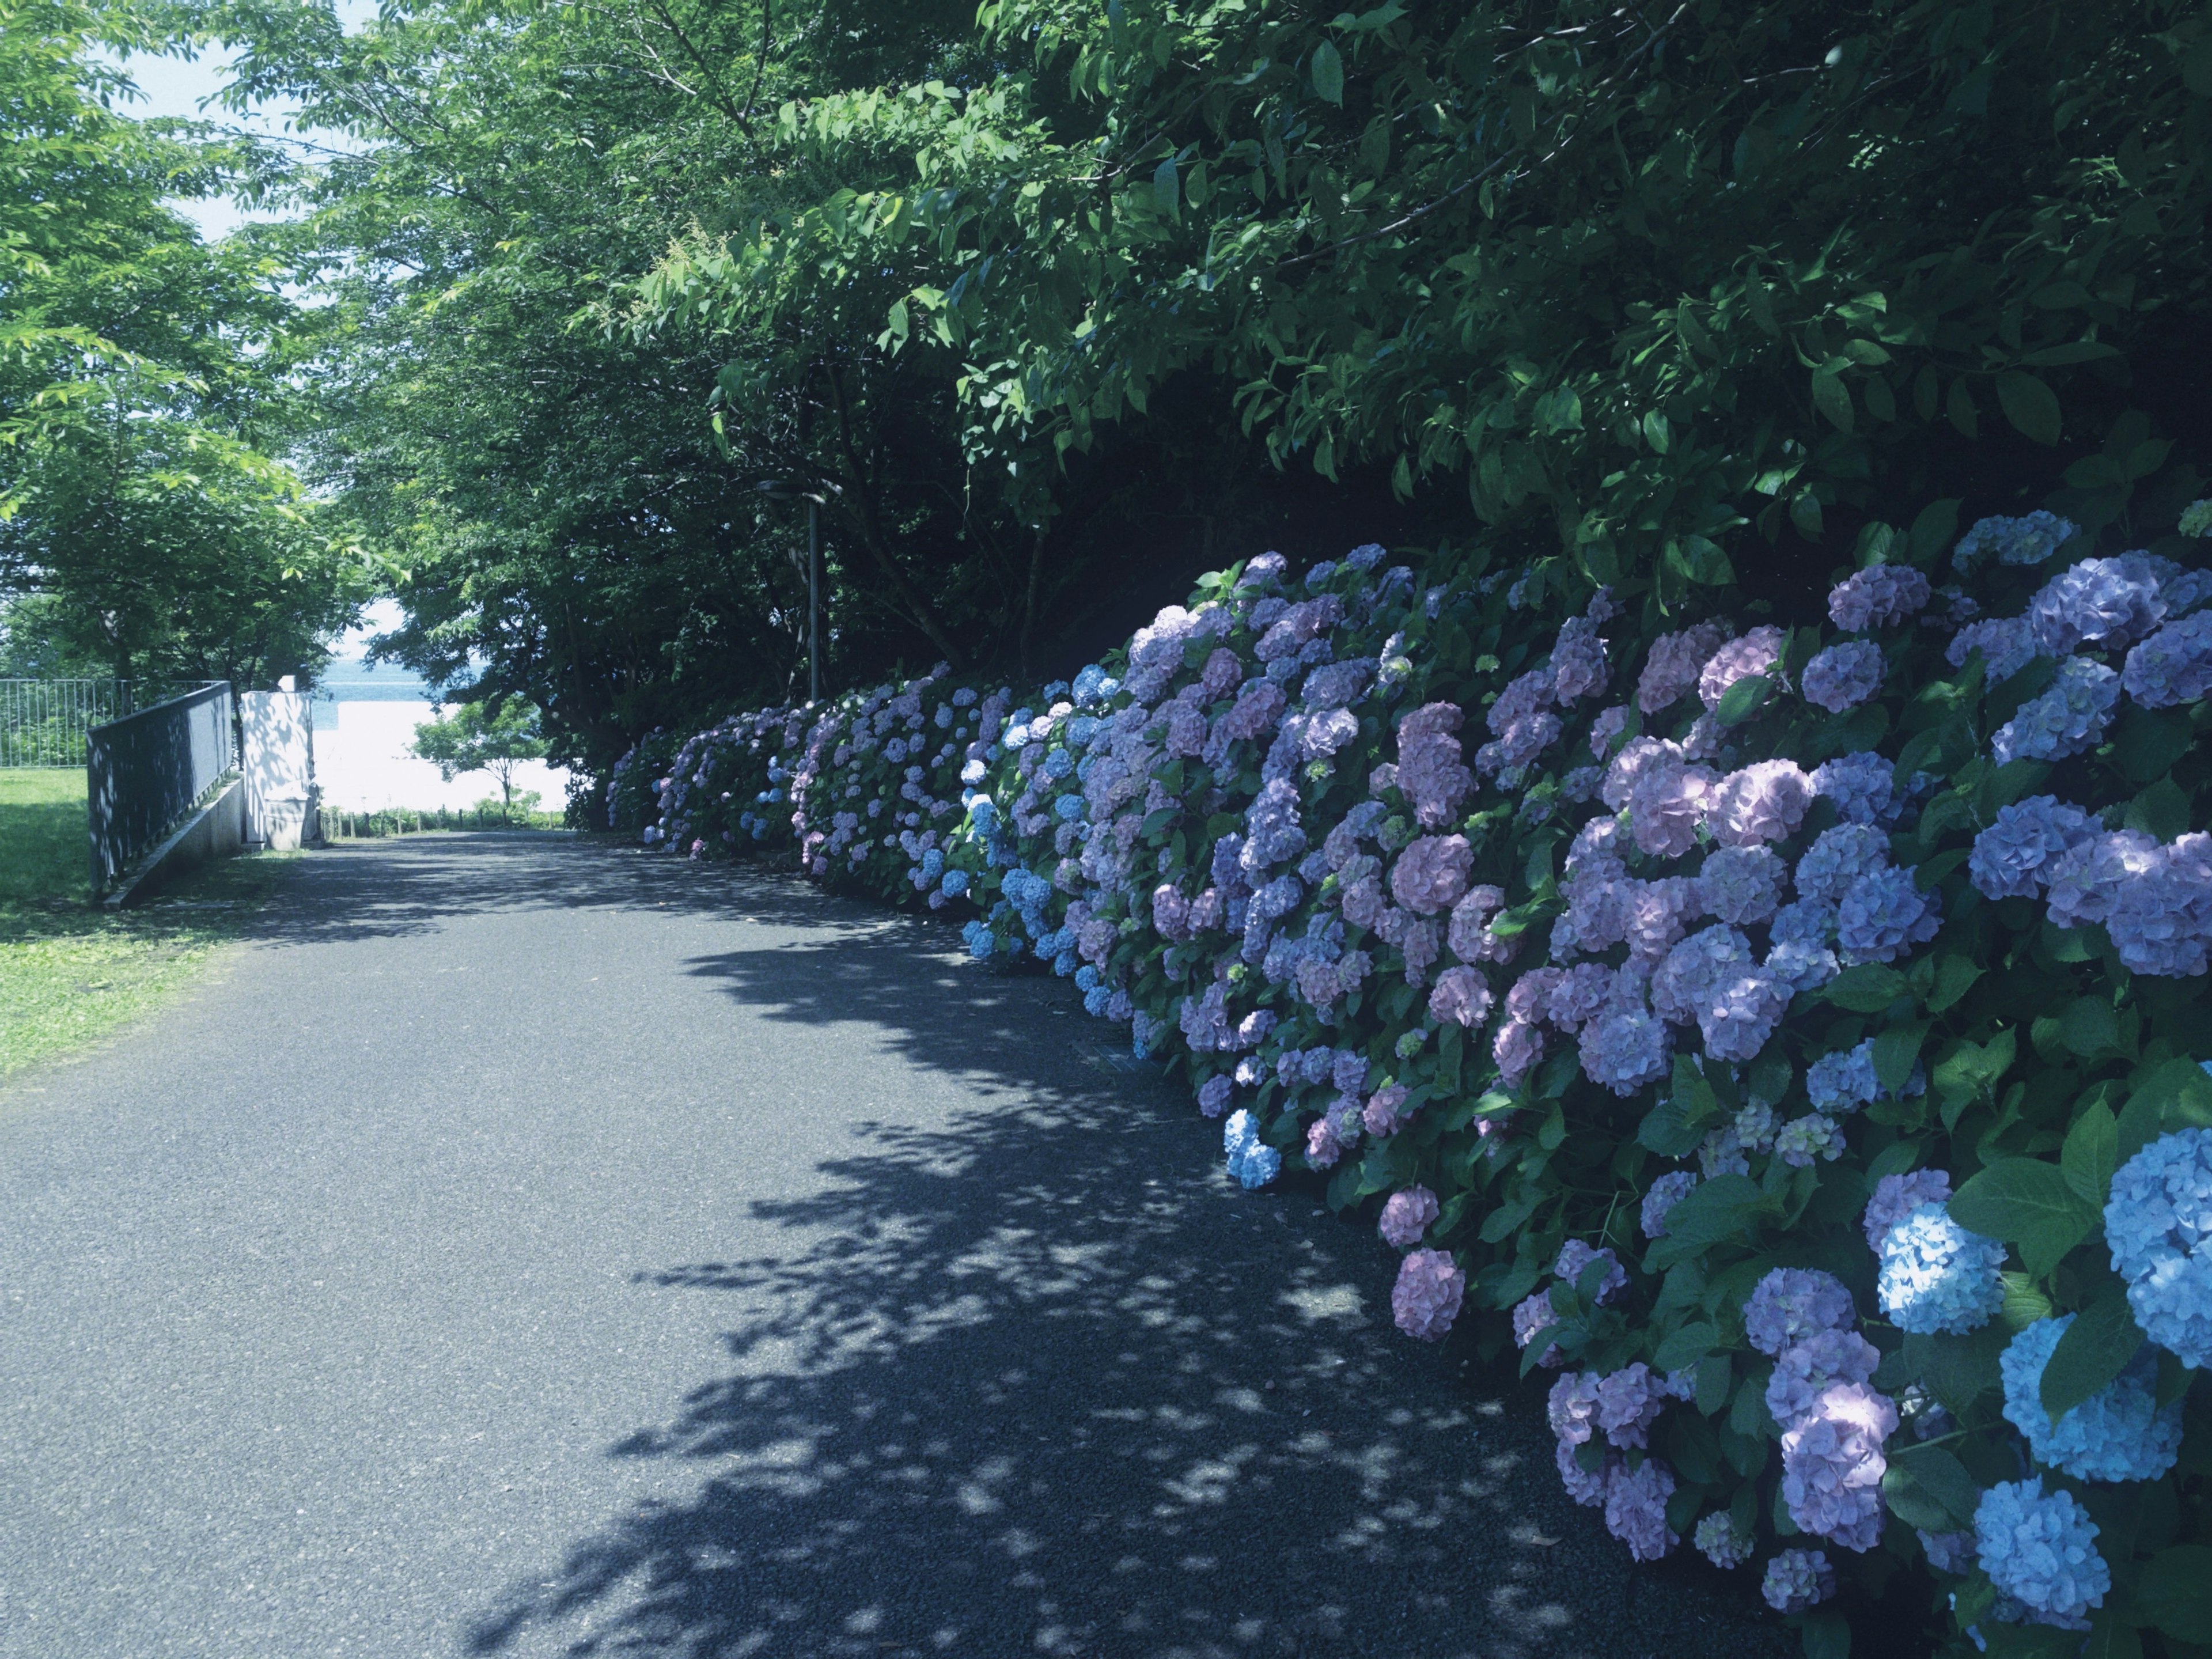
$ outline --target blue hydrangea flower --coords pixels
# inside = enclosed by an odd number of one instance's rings
[[[1076,757],[1070,750],[1064,748],[1054,748],[1047,754],[1042,769],[1047,776],[1054,779],[1065,778],[1075,769]]]
[[[2088,844],[2099,831],[2083,810],[2050,795],[2038,795],[1999,808],[1995,821],[1977,836],[1967,868],[1974,885],[1985,897],[2036,896],[2047,884],[2052,866],[2068,854]]]
[[[1764,1275],[1745,1304],[1745,1332],[1753,1346],[1768,1355],[1777,1355],[1820,1331],[1848,1328],[1856,1320],[1856,1310],[1850,1291],[1835,1276],[1814,1269],[1776,1268]]]
[[[2176,1464],[2182,1435],[2182,1401],[2176,1400],[2161,1411],[2155,1403],[2156,1358],[2147,1344],[2117,1380],[2067,1413],[2054,1425],[2041,1403],[2040,1387],[2050,1357],[2076,1316],[2070,1314],[2035,1321],[2015,1336],[2000,1358],[2005,1402],[2002,1413],[2027,1438],[2038,1461],[2083,1480],[2108,1482],[2154,1480]]]
[[[2040,1477],[1998,1484],[1984,1492],[1975,1512],[1975,1532],[1978,1562],[1999,1592],[2016,1601],[2033,1622],[2086,1631],[2087,1611],[2100,1606],[2112,1584],[2110,1569],[2094,1545],[2100,1530],[2077,1500],[2063,1490],[2045,1493]]]
[[[1280,1153],[1261,1141],[1249,1110],[1242,1109],[1231,1115],[1224,1126],[1224,1146],[1228,1171],[1247,1189],[1261,1188],[1280,1173]]]
[[[2167,623],[2129,652],[2123,668],[2123,684],[2129,696],[2145,707],[2160,708],[2196,702],[2212,693],[2212,612],[2202,612]]]
[[[2212,1130],[2186,1129],[2163,1135],[2131,1158],[2115,1176],[2104,1215],[2113,1269],[2127,1282],[2130,1304],[2139,1326],[2156,1343],[2195,1368],[2212,1360]]]
[[[2080,643],[2141,639],[2160,621],[2165,611],[2154,572],[2140,556],[2083,559],[2051,579],[2030,601],[2026,616],[2041,651],[2058,657],[2075,649]]]
[[[1964,1334],[1984,1325],[2002,1307],[2004,1294],[2000,1274],[2006,1255],[2002,1245],[1959,1225],[1942,1202],[1920,1205],[1893,1226],[1881,1240],[1877,1294],[1882,1310],[1900,1328],[1917,1334]]]
[[[2079,532],[2077,525],[2047,511],[2039,510],[2021,517],[1987,517],[1977,521],[1954,547],[1953,561],[1955,568],[1966,574],[1992,554],[2004,565],[2019,566],[2044,562],[2062,545]]]
[[[1887,866],[1862,874],[1846,892],[1838,908],[1838,951],[1844,960],[1855,963],[1893,961],[1916,945],[1932,939],[1942,924],[1937,894],[1920,889],[1911,871]]]
[[[1802,674],[1801,689],[1807,701],[1837,714],[1866,702],[1880,690],[1887,665],[1881,647],[1870,641],[1851,641],[1824,649],[1809,659]]]
[[[1991,738],[1992,753],[2001,764],[2021,757],[2053,761],[2085,752],[2100,742],[2121,691],[2119,675],[2105,665],[2075,656],[2061,664],[2049,689],[2023,705]]]
[[[1838,757],[1815,768],[1811,775],[1815,793],[1833,802],[1838,816],[1844,823],[1858,824],[1887,824],[1897,817],[1893,763],[1875,752],[1861,751]]]
[[[1064,823],[1074,823],[1083,817],[1085,806],[1084,798],[1079,794],[1069,793],[1059,796],[1053,801],[1053,811],[1056,818]]]
[[[1872,1039],[1867,1039],[1851,1049],[1830,1054],[1814,1062],[1807,1072],[1806,1086],[1811,1103],[1822,1112],[1842,1115],[1874,1103],[1881,1091],[1874,1067]]]
[[[939,888],[948,897],[957,897],[966,894],[970,878],[967,872],[957,868],[945,871]]]
[[[1798,862],[1794,878],[1801,903],[1832,907],[1838,905],[1860,877],[1889,866],[1889,847],[1887,835],[1871,824],[1853,823],[1837,825],[1820,835]]]

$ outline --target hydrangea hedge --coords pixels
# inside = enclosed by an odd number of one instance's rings
[[[2046,511],[1957,529],[1954,503],[1936,503],[1907,531],[1870,526],[1819,628],[1593,587],[1561,559],[1492,569],[1480,551],[1425,578],[1369,546],[1292,580],[1273,555],[1206,579],[1108,662],[1030,696],[933,677],[702,732],[670,762],[647,839],[698,858],[775,848],[821,880],[960,916],[973,955],[1045,963],[1188,1082],[1245,1185],[1315,1170],[1336,1206],[1370,1205],[1402,1261],[1392,1304],[1401,1329],[1427,1341],[1484,1315],[1477,1341],[1549,1372],[1559,1477],[1640,1560],[1692,1547],[1803,1626],[1811,1652],[1845,1650],[1845,1595],[1933,1595],[1966,1644],[1996,1653],[2193,1654],[2212,1646],[2212,1395],[2192,1383],[2212,1346],[2212,1036],[2203,994],[2212,939],[2212,836],[2204,835],[2212,617],[2202,502],[2159,538],[2089,532]]]

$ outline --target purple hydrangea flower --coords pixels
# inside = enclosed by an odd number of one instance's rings
[[[1735,927],[1722,925],[1705,928],[1674,945],[1653,974],[1650,988],[1653,1006],[1661,1017],[1672,1024],[1687,1025],[1698,1023],[1700,1010],[1710,999],[1715,984],[1755,961],[1748,939]]]
[[[1419,1340],[1438,1342],[1447,1334],[1462,1306],[1466,1278],[1448,1251],[1415,1249],[1404,1258],[1392,1294],[1393,1317],[1400,1330]]]
[[[1674,762],[1650,767],[1640,774],[1627,800],[1632,837],[1638,848],[1646,854],[1664,858],[1680,857],[1696,846],[1698,830],[1705,820],[1717,775],[1707,769]],[[1614,762],[1619,765],[1628,751]]]
[[[1775,1268],[1761,1278],[1745,1305],[1746,1337],[1758,1351],[1774,1357],[1822,1330],[1850,1328],[1856,1316],[1850,1291],[1834,1276],[1814,1269]]]
[[[1717,1567],[1730,1571],[1747,1563],[1756,1551],[1756,1535],[1736,1526],[1731,1516],[1725,1510],[1709,1513],[1698,1522],[1693,1535],[1693,1545]]]
[[[2039,647],[2047,655],[2063,656],[2084,642],[2110,642],[2115,648],[2146,636],[2166,614],[2155,575],[2124,558],[2093,558],[2081,561],[2054,577],[2031,599],[2026,615]]]
[[[1394,1193],[1383,1206],[1378,1226],[1382,1237],[1401,1249],[1416,1244],[1440,1214],[1440,1206],[1434,1193],[1419,1185]]]
[[[1763,1049],[1786,1012],[1792,994],[1790,986],[1771,969],[1762,964],[1746,963],[1723,969],[1707,981],[1705,998],[1696,1009],[1698,1023],[1707,1054],[1717,1059],[1742,1062],[1753,1060]]]
[[[1436,915],[1449,911],[1467,890],[1473,850],[1463,835],[1418,837],[1405,848],[1390,873],[1391,890],[1399,902],[1419,915]]]
[[[1807,701],[1836,714],[1867,702],[1880,691],[1887,666],[1881,647],[1870,641],[1847,641],[1820,651],[1807,663],[1802,677],[1802,691]]]
[[[1698,896],[1706,911],[1723,921],[1740,927],[1764,922],[1772,916],[1780,902],[1781,890],[1789,879],[1789,867],[1779,855],[1764,846],[1718,848],[1707,855],[1698,876]]]
[[[1893,1401],[1858,1382],[1829,1385],[1782,1436],[1784,1475],[1780,1492],[1791,1516],[1802,1529],[1856,1552],[1870,1551],[1880,1540],[1883,1517],[1881,1483],[1887,1467],[1882,1446],[1899,1424]]]
[[[1429,1013],[1440,1023],[1449,1022],[1468,1029],[1479,1025],[1487,1018],[1494,1001],[1489,987],[1477,970],[1466,965],[1449,968],[1440,975],[1428,1000]]]
[[[1926,576],[1911,567],[1877,565],[1861,569],[1832,590],[1829,599],[1829,613],[1837,625],[1847,632],[1856,633],[1902,622],[1927,606],[1933,592]]]
[[[1779,1553],[1769,1561],[1760,1588],[1763,1597],[1776,1612],[1786,1614],[1801,1613],[1832,1597],[1837,1590],[1837,1576],[1824,1551],[1794,1548]]]
[[[1591,1079],[1625,1097],[1668,1076],[1671,1066],[1672,1034],[1668,1024],[1641,1006],[1611,1010],[1584,1026],[1578,1046],[1583,1069]]]
[[[1579,1239],[1568,1239],[1563,1245],[1552,1268],[1556,1278],[1570,1285],[1578,1285],[1584,1270],[1601,1261],[1607,1266],[1594,1299],[1602,1304],[1626,1286],[1628,1277],[1611,1248],[1595,1248]]]
[[[1995,821],[1977,836],[1968,867],[1974,886],[1986,897],[2033,896],[2048,883],[2052,868],[2063,857],[2087,845],[2096,833],[2086,811],[2051,795],[2039,795],[1999,808]]]
[[[1547,1394],[1547,1421],[1556,1437],[1563,1445],[1577,1446],[1588,1443],[1595,1433],[1600,1378],[1596,1373],[1583,1371],[1565,1374],[1555,1382]]]
[[[1872,1377],[1881,1359],[1878,1350],[1854,1331],[1831,1329],[1814,1333],[1803,1341],[1782,1351],[1764,1396],[1771,1416],[1778,1426],[1787,1429],[1811,1413],[1826,1389],[1837,1382],[1864,1383]]]
[[[2119,676],[2111,668],[2084,658],[2070,657],[2060,665],[2052,683],[2043,693],[2024,704],[1991,738],[1991,751],[2001,764],[2020,757],[2053,761],[2084,752],[2100,742],[2120,694]]]
[[[1657,1458],[1647,1458],[1633,1470],[1624,1464],[1607,1472],[1604,1504],[1606,1524],[1613,1536],[1627,1545],[1632,1559],[1640,1562],[1657,1560],[1668,1553],[1680,1540],[1666,1524],[1666,1506],[1677,1485],[1668,1468]]]
[[[1807,1093],[1817,1110],[1832,1115],[1846,1115],[1862,1106],[1872,1104],[1881,1090],[1874,1067],[1872,1039],[1865,1040],[1853,1048],[1825,1054],[1808,1067],[1806,1079]]]
[[[1661,635],[1654,641],[1638,683],[1638,706],[1647,715],[1665,709],[1697,686],[1702,668],[1729,635],[1724,625],[1708,621],[1683,631]]]
[[[1698,1176],[1688,1170],[1675,1170],[1662,1175],[1655,1180],[1642,1200],[1639,1217],[1641,1228],[1647,1239],[1656,1240],[1665,1236],[1667,1214],[1699,1182]]]
[[[2159,708],[2199,701],[2212,691],[2212,612],[2200,612],[2165,624],[2128,652],[2122,673],[2122,684],[2129,695],[2144,707]]]
[[[1786,760],[1766,760],[1741,769],[1723,779],[1714,788],[1706,810],[1706,827],[1723,846],[1743,847],[1785,839],[1796,831],[1813,799],[1812,779],[1796,764]]]
[[[1202,1113],[1208,1117],[1217,1117],[1226,1109],[1233,1094],[1233,1081],[1226,1073],[1206,1079],[1198,1091],[1198,1100]]]
[[[1563,1440],[1555,1448],[1556,1464],[1567,1492],[1578,1504],[1589,1508],[1604,1504],[1609,1474],[1620,1465],[1619,1455],[1609,1451],[1596,1471],[1583,1471],[1576,1457],[1574,1446]]]
[[[1756,675],[1780,681],[1779,664],[1788,640],[1785,631],[1774,626],[1760,626],[1717,648],[1700,670],[1697,685],[1700,698],[1708,710],[1717,707],[1729,688],[1743,678]]]
[[[1932,939],[1942,924],[1937,895],[1918,888],[1911,872],[1889,867],[1865,873],[1852,884],[1838,908],[1838,945],[1839,955],[1849,963],[1892,962],[1915,945]]]
[[[2045,872],[2047,887],[2046,915],[2062,930],[2089,922],[2102,925],[2110,915],[2112,903],[2123,886],[2157,867],[2165,852],[2156,839],[2145,832],[2126,830],[2094,836],[2064,856],[2052,861]]]
[[[1642,1362],[1637,1362],[1598,1378],[1593,1421],[1616,1449],[1641,1448],[1647,1444],[1649,1430],[1668,1398],[1663,1380]]]
[[[1511,1314],[1511,1322],[1516,1348],[1526,1349],[1534,1337],[1559,1322],[1559,1316],[1546,1291],[1537,1291],[1515,1305]],[[1547,1342],[1537,1363],[1549,1369],[1564,1364],[1564,1357],[1555,1343]]]

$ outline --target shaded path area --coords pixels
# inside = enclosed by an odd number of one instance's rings
[[[390,841],[303,859],[263,929],[177,1007],[90,1057],[0,1086],[0,1656],[1778,1656],[1796,1641],[1754,1607],[1753,1586],[1682,1558],[1643,1572],[1559,1492],[1537,1397],[1389,1331],[1390,1252],[1297,1192],[1244,1194],[1219,1171],[1218,1133],[1158,1073],[1115,1062],[1066,986],[966,963],[950,930],[878,913],[787,881],[546,837],[483,836]]]

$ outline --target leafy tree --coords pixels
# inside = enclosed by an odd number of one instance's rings
[[[436,765],[446,782],[473,771],[489,771],[501,788],[503,816],[512,817],[514,773],[523,762],[544,759],[549,750],[540,732],[538,713],[512,699],[495,708],[483,702],[465,702],[416,728],[412,753]]]

